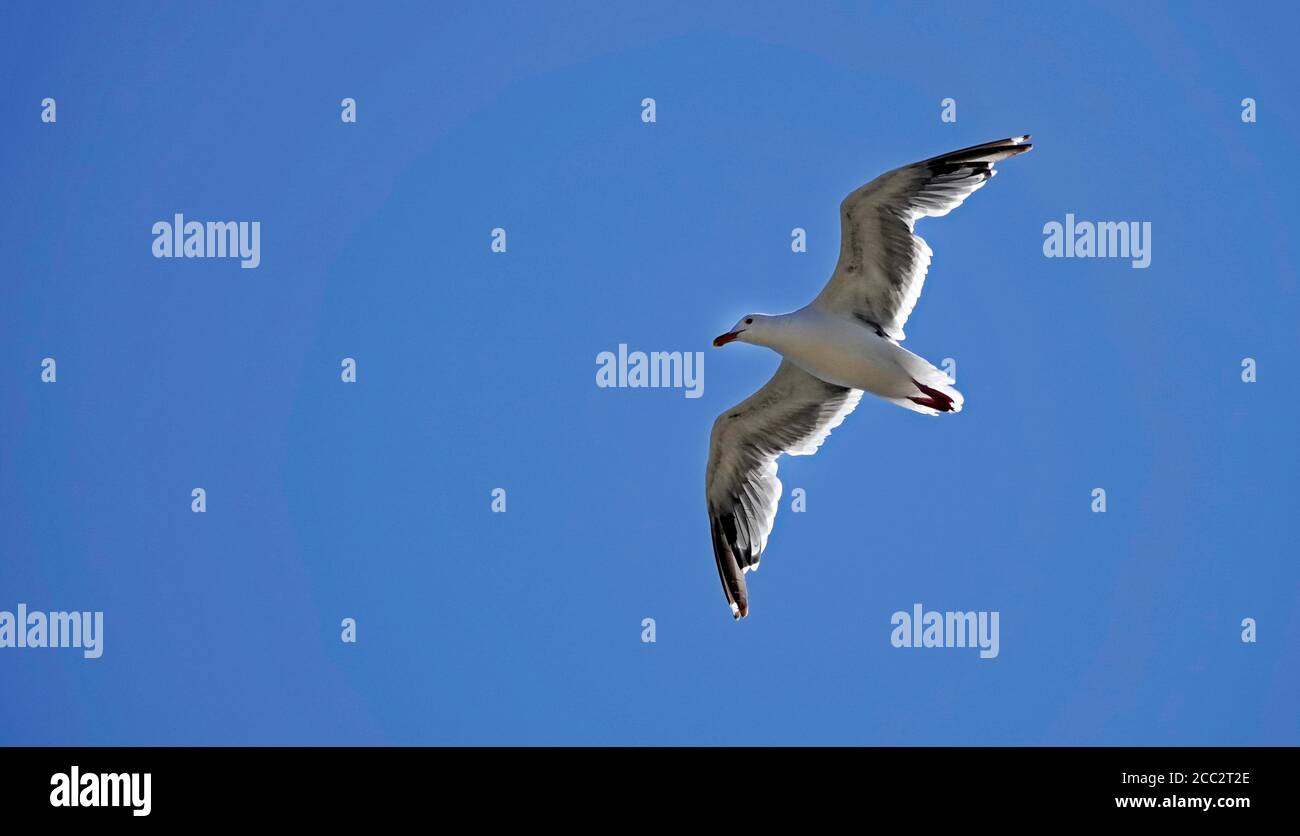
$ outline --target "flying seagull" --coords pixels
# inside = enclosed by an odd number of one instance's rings
[[[841,245],[838,263],[827,285],[810,304],[792,313],[778,315],[750,314],[712,342],[717,348],[737,340],[771,348],[784,357],[772,378],[752,396],[718,416],[712,428],[706,478],[706,498],[715,557],[725,595],[736,620],[749,614],[745,573],[757,569],[774,521],[782,489],[775,460],[782,454],[810,456],[857,405],[864,390],[915,412],[931,415],[960,411],[964,400],[945,373],[897,344],[904,339],[903,327],[920,294],[932,253],[926,242],[912,231],[918,218],[944,216],[996,174],[993,164],[1031,149],[1027,135],[981,144],[908,165],[884,174],[848,195],[841,204]]]

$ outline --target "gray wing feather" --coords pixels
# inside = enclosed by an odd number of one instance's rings
[[[863,392],[829,384],[784,360],[772,378],[752,396],[718,416],[713,425],[706,476],[706,498],[716,562],[726,597],[737,619],[748,613],[747,589],[743,573],[757,568],[774,521],[783,486],[777,477],[776,459],[783,453],[810,456],[856,406]]]
[[[920,294],[932,256],[929,245],[912,231],[920,217],[941,217],[949,212],[995,175],[994,163],[1031,150],[1027,134],[963,149],[889,171],[847,196],[841,205],[841,251],[834,274],[813,304],[823,309],[851,315],[893,340],[900,341],[906,337],[902,329]]]

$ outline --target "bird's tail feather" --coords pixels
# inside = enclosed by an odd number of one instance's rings
[[[964,403],[964,396],[954,387],[954,382],[948,375],[919,356],[907,352],[896,358],[910,377],[917,390],[902,397],[889,398],[891,401],[910,410],[929,415],[961,411]]]

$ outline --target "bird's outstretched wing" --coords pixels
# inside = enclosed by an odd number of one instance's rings
[[[903,327],[920,295],[932,254],[926,242],[912,232],[918,218],[944,216],[995,175],[994,163],[1031,150],[1027,134],[963,149],[889,171],[848,195],[841,204],[841,251],[834,273],[813,304],[825,310],[851,315],[896,342],[904,339]]]
[[[773,525],[782,490],[775,461],[780,454],[810,455],[858,404],[863,392],[830,384],[783,360],[773,377],[752,396],[718,416],[713,425],[706,476],[706,499],[715,556],[723,588],[734,616],[739,619],[749,613],[744,573],[757,568]]]

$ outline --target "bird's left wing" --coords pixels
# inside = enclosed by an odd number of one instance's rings
[[[773,377],[752,396],[718,416],[713,425],[706,476],[706,498],[716,562],[726,597],[736,619],[748,613],[747,591],[744,573],[757,567],[773,525],[782,490],[775,459],[783,453],[809,456],[858,404],[862,391],[828,384],[784,359]]]
[[[849,315],[876,329],[883,336],[899,342],[904,338],[903,327],[920,294],[933,253],[925,241],[912,231],[918,218],[944,216],[995,175],[994,163],[1031,150],[1027,134],[955,151],[886,172],[847,196],[841,204],[841,252],[833,275],[813,304],[824,310]]]

